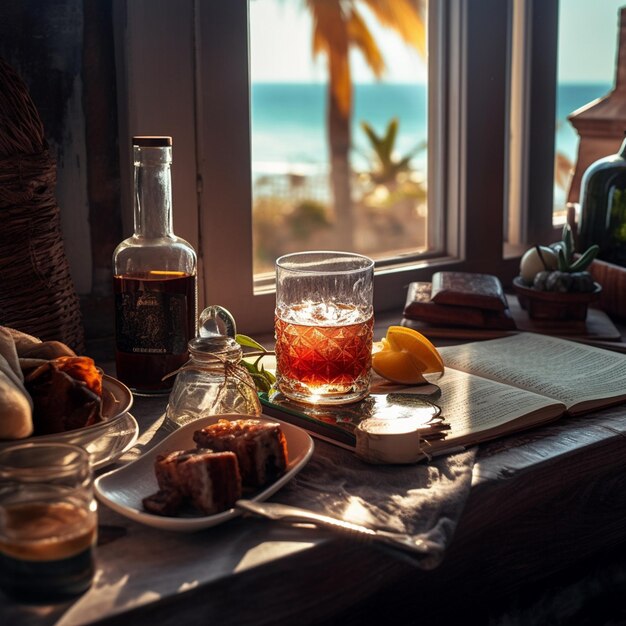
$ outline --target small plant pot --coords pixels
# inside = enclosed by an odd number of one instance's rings
[[[594,292],[572,292],[566,293],[543,291],[525,286],[518,276],[513,281],[513,286],[522,309],[526,310],[531,319],[548,320],[586,320],[589,303],[598,299],[603,288],[596,282]]]

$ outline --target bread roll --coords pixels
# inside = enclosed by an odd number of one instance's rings
[[[24,379],[12,333],[10,331],[7,327],[0,326],[0,354],[6,361],[8,365],[22,383]]]
[[[31,397],[27,391],[23,380],[23,376],[19,377],[16,375],[5,358],[0,353],[0,371],[4,374],[6,378],[12,382],[14,386],[24,394],[31,409],[33,408],[33,402]],[[1,381],[0,385],[2,385]]]
[[[22,348],[18,353],[21,358],[31,358],[50,360],[64,356],[76,357],[76,353],[66,345],[58,341],[45,341]]]
[[[24,376],[26,377],[29,371],[47,363],[48,361],[47,359],[31,358],[21,358],[20,356],[19,361],[20,367]]]
[[[13,328],[9,327],[1,327],[8,331],[11,335],[13,339],[17,353],[21,357],[21,351],[28,348],[34,344],[41,343],[41,340],[33,336]]]
[[[32,411],[26,394],[18,388],[10,378],[0,369],[0,439],[20,439],[25,438],[31,435],[33,431]]]

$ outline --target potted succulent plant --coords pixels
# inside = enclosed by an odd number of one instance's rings
[[[598,298],[602,287],[595,282],[587,269],[597,255],[599,249],[597,245],[593,245],[580,255],[575,255],[571,228],[567,223],[564,227],[561,240],[547,246],[535,246],[527,251],[523,256],[520,263],[520,275],[514,279],[513,284],[522,308],[526,310],[532,319],[585,320],[589,303]]]

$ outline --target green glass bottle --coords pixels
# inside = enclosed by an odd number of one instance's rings
[[[593,244],[598,244],[600,248],[598,258],[626,268],[626,138],[617,153],[603,158],[591,164],[584,174],[581,183],[581,213],[577,247],[578,251],[583,251]]]

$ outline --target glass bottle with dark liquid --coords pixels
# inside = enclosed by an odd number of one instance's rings
[[[590,245],[597,244],[600,248],[597,258],[626,268],[626,138],[617,153],[600,159],[591,164],[584,174],[581,183],[581,213],[578,237],[578,250],[583,253]]]
[[[167,393],[173,384],[174,377],[163,380],[165,376],[182,366],[188,359],[188,342],[196,335],[197,297],[196,255],[191,245],[174,234],[172,228],[171,174],[172,148],[171,137],[133,137],[135,195],[134,200],[134,235],[118,245],[113,256],[116,332],[116,363],[117,377],[135,392],[149,394]]]

